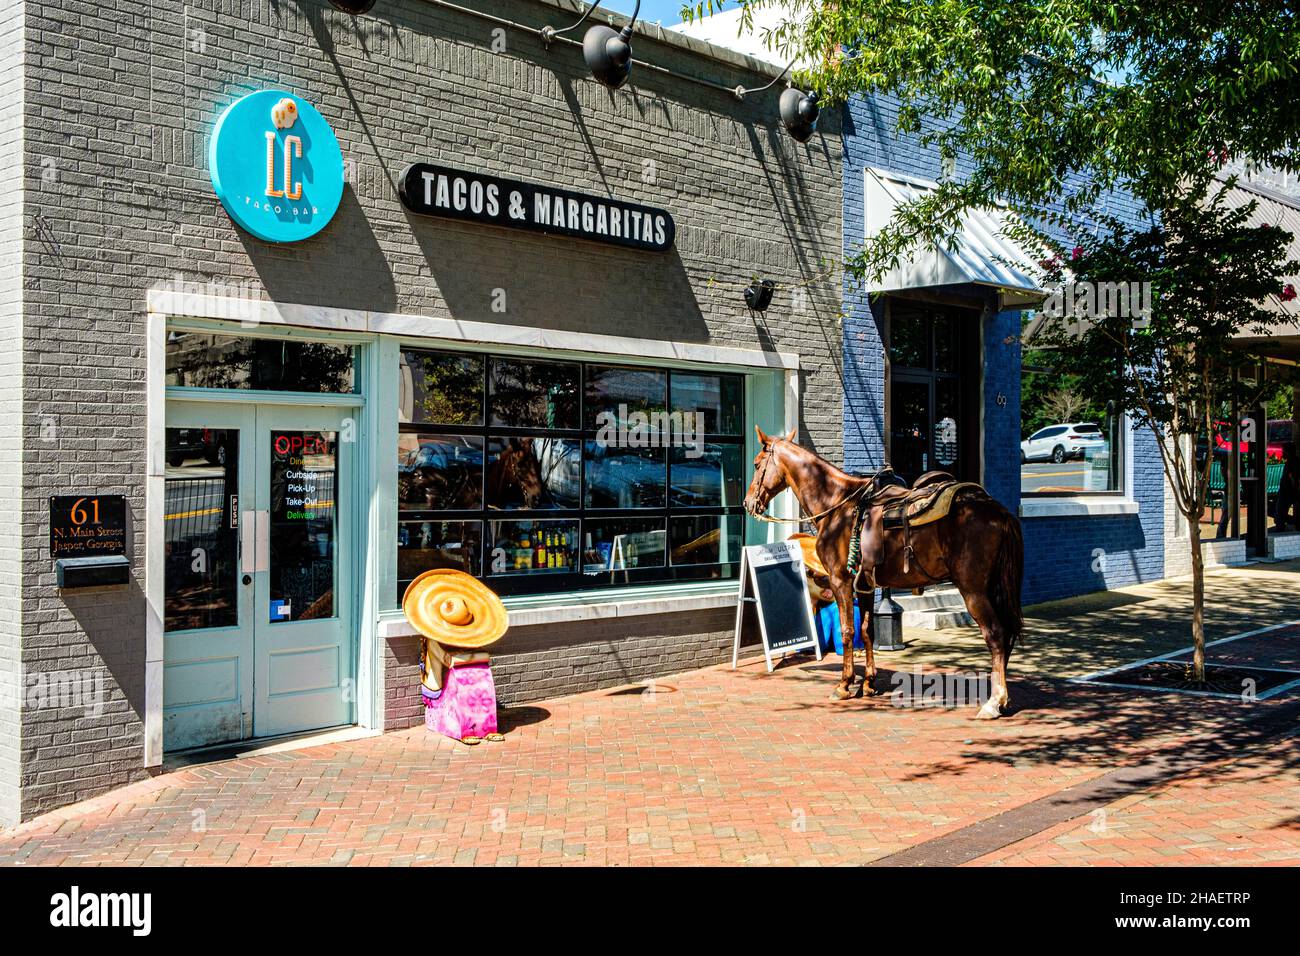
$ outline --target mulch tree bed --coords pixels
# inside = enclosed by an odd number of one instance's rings
[[[1204,692],[1237,698],[1248,692],[1256,696],[1280,686],[1300,679],[1300,673],[1235,665],[1206,664],[1206,682],[1196,682],[1190,661],[1161,660],[1143,664],[1111,673],[1091,676],[1084,680],[1090,682],[1155,689]]]

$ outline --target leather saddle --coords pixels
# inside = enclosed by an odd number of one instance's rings
[[[941,519],[948,514],[955,499],[961,492],[977,490],[983,495],[984,489],[976,483],[959,481],[949,474],[942,472],[930,472],[918,479],[906,495],[889,498],[884,504],[881,519],[881,528],[886,531],[898,530],[927,524]]]
[[[915,556],[911,540],[913,528],[933,523],[947,516],[958,497],[968,494],[988,495],[978,483],[958,481],[952,474],[933,470],[920,476],[910,488],[878,483],[861,531],[864,566],[873,568],[884,560],[887,540],[902,532],[903,571],[908,574]]]

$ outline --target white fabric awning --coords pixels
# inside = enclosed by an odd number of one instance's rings
[[[872,285],[871,291],[897,291],[963,284],[977,284],[1023,293],[1030,299],[1047,295],[1032,274],[1035,257],[1003,233],[1003,225],[1012,214],[1004,207],[970,210],[963,215],[955,249],[933,248],[918,250]],[[865,170],[864,184],[865,240],[870,240],[889,222],[896,207],[922,197],[936,188],[937,184],[870,167]]]

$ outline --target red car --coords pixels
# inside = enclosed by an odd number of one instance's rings
[[[1292,441],[1294,423],[1288,419],[1267,421],[1266,448],[1266,457],[1280,459],[1283,455],[1283,443]],[[1231,425],[1223,420],[1216,422],[1215,442],[1216,454],[1231,454],[1234,450]],[[1247,454],[1251,449],[1251,443],[1243,440],[1234,449]],[[1249,420],[1242,420],[1243,429],[1248,426]]]

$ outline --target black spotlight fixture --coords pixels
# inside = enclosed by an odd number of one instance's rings
[[[345,13],[356,16],[369,12],[374,6],[377,0],[329,0],[330,4],[337,9]]]
[[[805,93],[791,86],[781,94],[779,101],[779,115],[782,123],[792,138],[801,143],[807,142],[813,135],[820,112],[816,92]]]
[[[595,25],[589,28],[583,38],[583,55],[585,61],[595,80],[612,89],[617,89],[624,85],[630,76],[632,56],[631,40],[635,23],[639,15],[640,0],[637,0],[631,19],[618,33],[606,25]]]
[[[775,282],[770,279],[764,279],[760,281],[756,280],[744,290],[744,298],[747,306],[750,310],[762,313],[766,311],[770,305],[774,294]]]
[[[583,40],[583,56],[594,78],[611,89],[618,89],[626,83],[631,71],[631,27],[624,27],[622,31],[617,33],[608,26],[597,25],[588,29]]]

